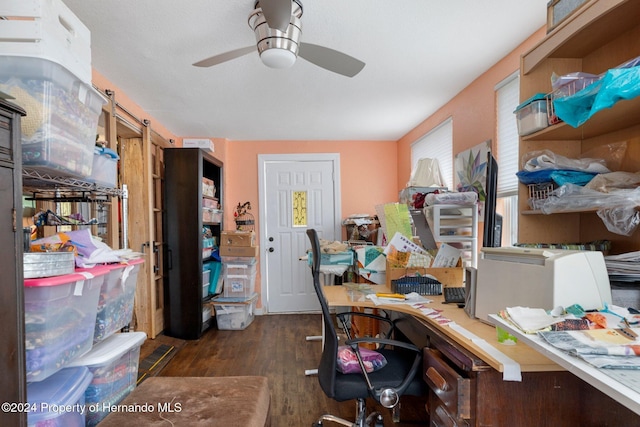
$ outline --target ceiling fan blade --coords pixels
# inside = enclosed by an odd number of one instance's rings
[[[264,16],[267,24],[270,28],[279,30],[282,32],[286,32],[290,22],[292,11],[292,7],[291,0],[260,0],[259,5],[262,10]]]
[[[195,63],[192,65],[199,67],[208,67],[216,65],[239,57],[256,51],[256,46],[248,46],[213,56]]]
[[[357,59],[338,51],[318,45],[307,43],[300,43],[298,56],[318,66],[328,70],[348,77],[352,77],[359,73],[364,68],[365,63]]]

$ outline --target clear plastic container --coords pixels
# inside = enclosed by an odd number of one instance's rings
[[[93,378],[84,393],[87,411],[86,416],[86,426],[95,426],[108,415],[108,411],[103,410],[122,401],[136,387],[138,372],[140,349],[147,337],[144,332],[117,333],[94,346],[91,351],[71,364],[71,366],[80,366],[88,368]]]
[[[52,277],[24,280],[25,318],[26,376],[28,382],[41,381],[53,374],[90,350],[92,346],[98,302],[101,288],[109,268],[99,266],[72,274]]]
[[[85,366],[79,366],[60,370],[45,380],[40,382],[31,383],[27,385],[27,401],[34,410],[27,413],[28,427],[84,427],[86,418],[82,410],[85,404],[85,392],[92,379],[92,374]]]
[[[255,271],[251,274],[234,274],[224,275],[223,294],[225,298],[235,298],[240,300],[249,298],[255,293],[255,286],[256,272]],[[222,266],[226,268],[226,265]]]
[[[547,111],[547,96],[544,94],[536,94],[535,96],[520,104],[514,112],[516,115],[518,131],[519,135],[522,136],[530,134],[543,129],[549,126],[549,121]]]
[[[113,188],[117,186],[117,175],[118,155],[110,149],[95,147],[94,150],[92,172],[87,181],[92,182],[104,187]]]
[[[233,302],[213,301],[217,325],[219,330],[241,330],[245,329],[253,322],[255,315],[255,308],[258,296],[256,293],[251,298],[243,302]]]
[[[39,58],[12,56],[0,56],[0,90],[14,97],[14,102],[26,110],[27,116],[21,121],[22,131],[22,154],[23,166],[53,175],[77,177],[83,179],[89,177],[92,172],[95,141],[99,116],[106,101],[94,88],[80,80],[60,64]]]
[[[131,260],[125,264],[113,264],[104,266],[110,270],[101,288],[96,317],[93,341],[98,342],[106,338],[131,323],[134,309],[134,300],[137,284],[137,278],[144,260],[143,258]]]

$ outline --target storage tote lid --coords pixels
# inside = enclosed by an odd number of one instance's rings
[[[47,277],[40,278],[24,279],[24,287],[34,287],[55,286],[64,285],[82,280],[88,280],[99,276],[106,275],[111,270],[104,266],[96,266],[92,268],[76,269],[74,273],[64,275]]]
[[[110,270],[126,268],[126,267],[133,266],[144,263],[144,258],[133,258],[135,259],[131,259],[118,263],[104,264],[106,265],[102,265]]]
[[[56,406],[61,407],[71,406],[77,403],[82,397],[93,378],[93,376],[87,367],[82,367],[64,368],[42,381],[29,383],[27,386],[27,400],[34,410],[28,414],[28,421],[30,425],[60,416],[62,412],[55,410]]]
[[[545,100],[547,95],[544,93],[538,93],[533,96],[520,104],[514,111],[514,113],[525,107],[533,102],[543,100]]]
[[[117,160],[119,158],[118,154],[114,151],[110,149],[105,147],[95,146],[94,149],[94,154],[99,156],[102,155],[111,159]]]
[[[87,353],[71,362],[68,366],[83,366],[90,367],[106,365],[118,359],[133,348],[141,346],[146,339],[147,336],[145,332],[130,332],[115,334],[98,343],[93,345],[92,349]]]

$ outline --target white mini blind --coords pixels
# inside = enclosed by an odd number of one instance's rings
[[[437,159],[440,167],[441,172],[448,187],[451,191],[453,182],[453,147],[452,128],[453,130],[452,118],[448,118],[411,145],[411,158],[412,170],[414,170],[419,159],[424,158],[428,158]]]
[[[513,112],[519,104],[519,78],[518,73],[515,73],[502,82],[496,87],[496,110],[497,142],[498,178],[498,197],[502,197],[517,194],[518,182],[516,174],[519,168],[519,141],[516,118]]]

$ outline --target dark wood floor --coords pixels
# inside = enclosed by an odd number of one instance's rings
[[[321,328],[321,318],[319,314],[258,315],[252,324],[244,330],[234,331],[221,331],[214,327],[205,332],[201,339],[192,341],[182,341],[161,335],[153,340],[147,340],[141,351],[142,358],[157,345],[167,343],[179,349],[170,361],[160,372],[159,376],[222,376],[259,375],[269,377],[271,394],[272,427],[290,427],[311,426],[318,416],[327,413],[352,420],[355,413],[355,401],[338,403],[326,397],[320,388],[316,376],[305,376],[305,370],[315,368],[319,361],[321,350],[321,341],[306,341],[307,336],[320,334]],[[369,410],[374,408],[383,414],[386,426],[406,427],[427,424],[427,417],[422,400],[412,397],[403,397],[401,401],[401,422],[393,424],[388,410],[368,402]],[[328,427],[335,424],[325,423]]]

